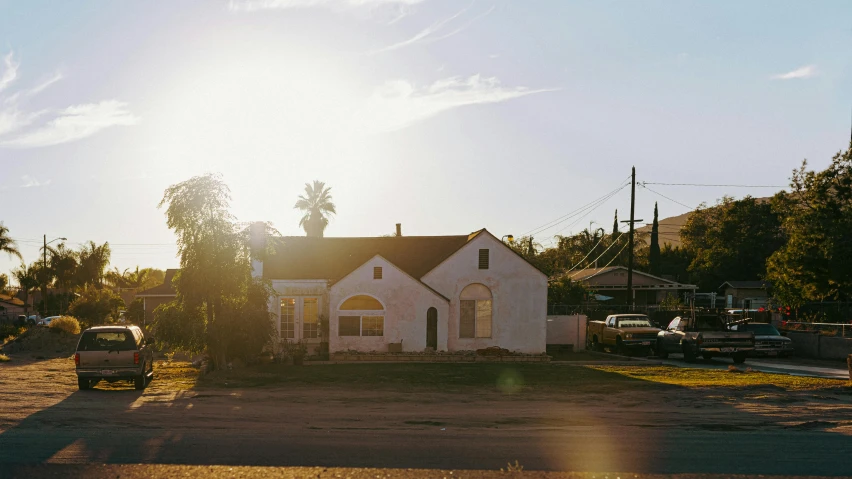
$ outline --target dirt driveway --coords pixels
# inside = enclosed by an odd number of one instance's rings
[[[754,388],[692,388],[647,383],[639,379],[618,379],[617,388],[593,388],[565,381],[554,387],[511,391],[483,381],[470,386],[405,388],[392,387],[394,368],[384,368],[388,379],[363,387],[298,382],[270,387],[246,388],[227,384],[227,378],[194,387],[184,376],[159,367],[157,380],[144,392],[103,386],[88,392],[77,391],[71,359],[58,359],[24,363],[13,362],[0,365],[0,463],[134,463],[497,469],[516,460],[528,470],[623,471],[654,473],[851,474],[847,453],[852,449],[852,394],[846,389],[787,391],[769,384]],[[513,369],[515,375],[548,374],[604,380],[615,373],[568,366],[545,365],[543,369]],[[311,366],[300,369],[330,375],[336,366]],[[454,364],[431,365],[423,371],[453,371]],[[357,385],[357,374],[346,380]]]

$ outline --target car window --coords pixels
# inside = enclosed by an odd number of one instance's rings
[[[103,331],[99,332],[91,331],[89,332],[84,332],[78,346],[78,351],[127,351],[136,350],[137,345],[133,335],[130,331],[125,331],[109,332]]]
[[[770,336],[780,336],[780,332],[771,324],[747,324],[742,326],[741,330],[746,331],[752,331],[755,335]]]
[[[670,322],[667,328],[667,330],[673,330],[677,329],[680,321],[680,318],[676,318]]]

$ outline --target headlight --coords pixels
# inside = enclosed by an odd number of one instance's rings
[[[625,335],[626,339],[631,339],[633,335],[631,334],[633,333],[626,333]]]

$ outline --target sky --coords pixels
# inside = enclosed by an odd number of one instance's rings
[[[204,173],[219,173],[232,191],[232,212],[240,221],[270,221],[283,235],[303,235],[294,203],[308,181],[321,180],[331,186],[336,210],[325,236],[375,236],[389,234],[401,222],[404,235],[466,234],[484,227],[497,236],[531,234],[546,247],[556,235],[612,225],[614,209],[622,220],[629,216],[631,167],[636,166],[636,216],[650,223],[656,201],[663,219],[726,196],[768,196],[788,184],[791,171],[807,159],[811,168],[824,168],[836,152],[848,148],[852,119],[852,1],[743,1],[275,0],[199,0],[147,2],[0,0],[0,192],[4,205],[0,217],[29,263],[37,259],[42,238],[65,237],[71,248],[89,240],[111,243],[113,267],[178,267],[174,237],[158,204],[168,186]],[[20,261],[1,255],[0,273],[7,272]],[[683,186],[655,183],[770,186]]]

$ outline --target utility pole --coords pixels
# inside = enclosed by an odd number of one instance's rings
[[[635,165],[632,169],[631,190],[631,197],[630,220],[621,222],[629,223],[628,252],[628,265],[627,288],[627,303],[629,308],[632,312],[634,306],[633,287],[633,281],[634,243],[634,224],[637,222],[642,222],[643,220],[634,218],[635,208],[635,188],[636,182]]]

